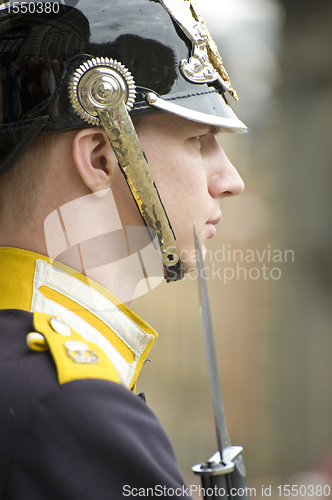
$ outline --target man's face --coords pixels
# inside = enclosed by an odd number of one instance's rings
[[[243,191],[244,187],[243,181],[228,159],[216,140],[215,133],[219,131],[215,127],[190,121],[169,113],[162,113],[145,118],[139,130],[139,138],[161,198],[174,231],[182,262],[186,271],[195,266],[195,252],[193,232],[193,225],[195,221],[203,253],[205,253],[205,241],[215,235],[216,230],[215,225],[220,221],[221,215],[219,204],[223,197],[239,194]],[[138,213],[132,202],[125,205]],[[135,214],[132,214],[131,220],[137,219]]]

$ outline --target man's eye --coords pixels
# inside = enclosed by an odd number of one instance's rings
[[[208,134],[202,134],[200,135],[195,137],[195,139],[199,140],[200,141],[208,136]]]
[[[191,142],[192,140],[192,144],[195,145],[196,148],[201,149],[204,143],[204,137],[206,136],[204,133],[203,135],[195,136],[190,139]]]
[[[204,133],[203,135],[197,136],[196,135],[193,139],[195,143],[198,143],[196,144],[200,147],[203,147],[204,143],[204,138],[205,140],[206,136]]]
[[[200,136],[196,136],[191,139],[195,147],[200,149],[202,144],[201,142],[201,138]]]

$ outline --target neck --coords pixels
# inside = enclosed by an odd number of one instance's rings
[[[123,303],[129,305],[134,297],[146,293],[149,288],[145,275],[146,259],[142,260],[141,251],[149,246],[153,246],[145,227],[131,227],[124,229],[118,217],[110,223],[112,210],[107,203],[107,199],[99,200],[92,196],[78,199],[70,211],[65,209],[66,205],[54,211],[39,224],[36,218],[25,224],[18,225],[8,219],[6,224],[1,224],[0,237],[0,246],[18,248],[40,254],[65,265],[103,286]],[[160,255],[156,252],[156,259],[160,262]],[[162,267],[158,271],[161,277],[163,272]]]
[[[12,247],[35,252],[47,256],[47,248],[45,238],[45,236],[42,225],[36,223],[36,221],[31,221],[24,224],[17,223],[17,221],[9,218],[0,225],[0,247]]]

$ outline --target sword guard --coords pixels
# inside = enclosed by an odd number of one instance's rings
[[[202,476],[211,475],[215,476],[220,475],[228,474],[234,471],[235,467],[234,461],[238,456],[242,454],[243,448],[240,446],[232,446],[228,451],[226,458],[223,463],[220,459],[220,455],[219,451],[214,454],[208,461],[203,463],[194,465],[192,468],[194,474]]]

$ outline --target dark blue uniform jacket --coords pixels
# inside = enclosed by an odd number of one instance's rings
[[[159,498],[190,498],[185,488],[169,441],[158,420],[141,397],[135,395],[122,385],[108,381],[91,379],[77,380],[59,385],[53,358],[49,351],[37,353],[27,348],[26,335],[33,330],[32,313],[18,310],[0,310],[0,500],[113,500],[142,497]]]

